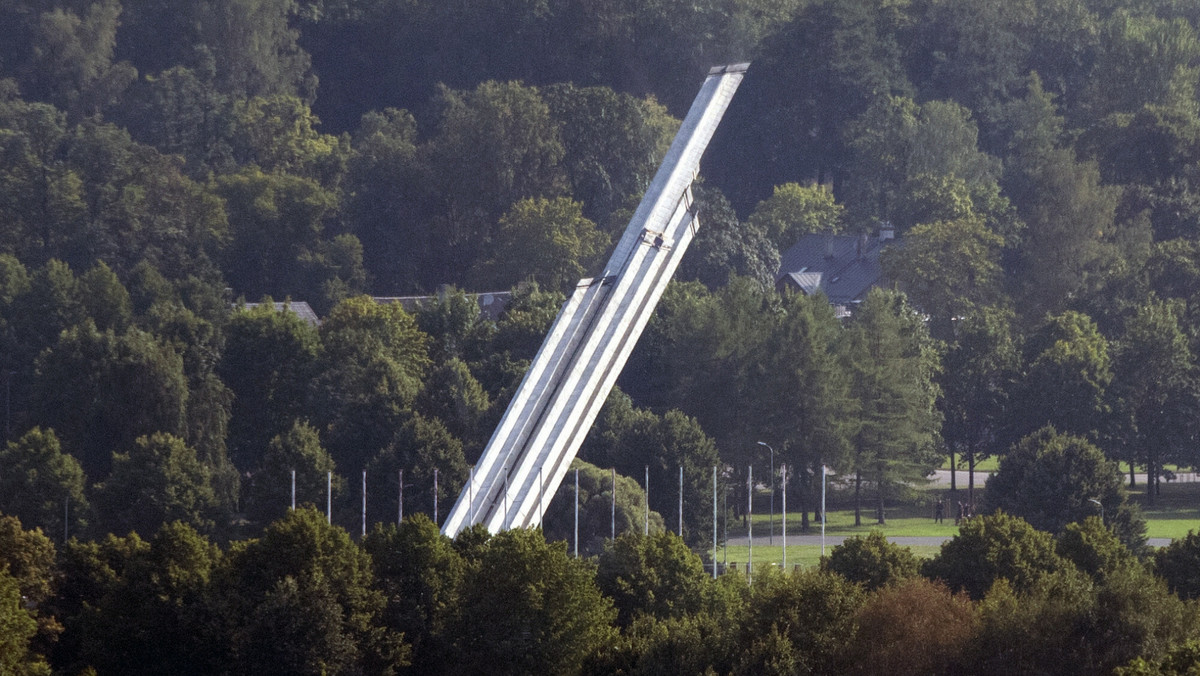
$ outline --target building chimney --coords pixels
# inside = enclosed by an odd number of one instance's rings
[[[880,244],[893,239],[894,239],[895,235],[894,225],[887,221],[880,222],[879,238]]]

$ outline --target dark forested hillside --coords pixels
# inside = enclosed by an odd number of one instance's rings
[[[4,533],[32,553],[0,562],[0,669],[42,669],[39,654],[63,673],[129,671],[97,645],[144,657],[147,672],[381,673],[410,662],[417,671],[458,650],[510,671],[603,671],[759,673],[781,663],[806,673],[872,670],[822,632],[884,630],[897,609],[928,601],[931,620],[964,626],[935,664],[913,655],[882,655],[914,673],[999,670],[1005,645],[1028,644],[1027,666],[1070,653],[1083,674],[1146,658],[1132,668],[1157,668],[1194,652],[1195,605],[1177,606],[1142,567],[1144,530],[1117,470],[1152,504],[1169,472],[1200,465],[1200,8],[1187,0],[194,0],[0,0],[0,355],[5,441],[0,451],[0,509]],[[625,226],[709,66],[753,62],[706,156],[695,193],[702,227],[582,451],[591,530],[607,529],[615,484],[623,526],[646,510],[673,515],[678,494],[645,495],[632,477],[652,474],[651,485],[685,484],[684,543],[706,541],[715,517],[700,505],[715,465],[734,494],[767,449],[787,473],[806,530],[823,467],[834,467],[853,492],[857,519],[885,520],[885,506],[945,459],[970,471],[989,456],[1010,461],[985,504],[997,532],[967,533],[923,573],[948,585],[913,581],[869,593],[845,581],[857,567],[765,582],[748,593],[689,580],[678,543],[608,546],[594,571],[526,533],[442,541],[426,521],[350,542],[366,484],[369,522],[449,508],[575,280],[593,274]],[[775,290],[781,255],[805,235],[848,234],[874,242],[885,223],[898,239],[881,254],[885,282],[843,317],[824,298]],[[671,561],[686,601],[635,611],[624,566],[658,557]],[[542,652],[486,632],[489,613],[526,584],[568,588],[508,627]],[[1059,598],[1092,621],[1117,607],[1162,610],[1149,617],[1119,616],[1128,632],[1101,650],[1089,629],[1053,619]],[[1040,543],[1018,569],[964,578],[997,537]],[[112,637],[104,626],[159,620],[180,652],[162,655],[144,635]],[[788,607],[818,597],[827,604],[823,626],[789,624]],[[1172,590],[1187,589],[1185,544],[1160,558]],[[304,654],[274,654],[269,637],[315,637]],[[874,542],[848,553],[916,571]],[[1079,634],[1015,636],[1013,627],[1069,626]],[[506,293],[503,313],[481,313],[479,292]],[[1028,478],[1050,466],[1065,482],[1052,490]],[[1104,499],[1109,521],[1088,525],[1089,501]],[[547,578],[522,578],[511,561],[535,561]],[[1073,502],[1052,517],[1033,509],[1066,496]],[[35,558],[58,587],[38,590]],[[450,600],[469,599],[472,611],[448,613]],[[508,587],[488,585],[493,572],[511,574]],[[429,567],[405,568],[414,550]],[[426,294],[423,305],[387,300]],[[45,537],[74,540],[55,552]]]

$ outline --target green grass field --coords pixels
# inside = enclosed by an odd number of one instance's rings
[[[874,508],[865,505],[861,513],[861,525],[854,525],[854,512],[840,504],[837,510],[831,506],[826,531],[827,536],[846,536],[865,535],[874,530],[881,530],[889,537],[951,537],[957,533],[952,510],[948,505],[943,523],[935,523],[933,517],[933,489],[928,489],[911,500],[886,507],[884,525],[878,525]],[[1192,530],[1200,530],[1200,482],[1167,482],[1162,485],[1161,492],[1153,505],[1148,505],[1143,486],[1138,486],[1130,497],[1142,507],[1147,524],[1147,537],[1179,539]],[[821,554],[819,545],[791,545],[788,549],[788,566],[816,566]],[[773,546],[756,545],[753,552],[755,565],[781,564],[783,547],[777,544]],[[718,548],[718,560],[737,564],[743,571],[749,548],[743,545]],[[788,535],[820,535],[819,524],[811,521],[809,531],[802,531],[799,512],[790,512],[787,518]],[[772,517],[768,510],[753,515],[753,532],[757,542],[768,534]],[[727,532],[729,539],[745,538],[747,531],[740,519],[730,519]],[[920,558],[932,557],[940,549],[935,546],[910,547]],[[782,515],[777,513],[773,517],[776,542],[782,533]],[[698,552],[706,557],[711,556],[711,549]],[[945,491],[937,488],[937,493],[945,495]],[[827,545],[827,554],[834,545]],[[755,501],[757,510],[761,501]]]
[[[1136,487],[1137,492],[1132,495],[1134,501],[1142,507],[1143,515],[1147,522],[1147,536],[1153,538],[1178,538],[1186,536],[1190,530],[1200,530],[1200,482],[1164,482],[1161,486],[1160,493],[1156,498],[1153,505],[1148,504],[1143,486]]]
[[[993,456],[985,458],[976,462],[976,471],[991,472],[998,470],[999,459]],[[956,456],[956,461],[958,462],[960,471],[966,471],[966,461]],[[950,464],[949,457],[944,458],[940,469],[946,470],[950,470]]]
[[[795,566],[806,567],[816,566],[819,562],[822,548],[818,545],[793,545],[788,547],[787,556],[788,569]],[[774,546],[755,546],[753,552],[753,566],[782,564],[783,550],[782,545]],[[744,572],[749,548],[745,546],[731,546],[726,549],[718,547],[717,560],[732,565],[736,563],[737,570]],[[928,546],[912,546],[908,548],[919,558],[929,558],[935,555],[941,548]],[[711,556],[711,549],[703,553],[705,558]],[[833,547],[829,544],[825,550],[828,555]]]
[[[861,525],[855,525],[853,509],[830,509],[826,526],[826,534],[843,536],[867,534],[873,530],[882,530],[887,536],[953,536],[957,531],[953,516],[948,508],[942,524],[935,523],[932,508],[925,505],[901,504],[885,509],[885,524],[878,525],[875,510],[868,508],[861,511]],[[810,520],[810,527],[807,533],[802,531],[799,513],[789,513],[787,523],[787,533],[792,534],[820,535],[820,524]],[[753,531],[756,538],[769,534],[770,513],[753,514]],[[728,529],[729,537],[744,537],[747,533],[740,520],[736,521],[731,520]],[[780,514],[774,514],[774,533],[782,533],[782,518]]]

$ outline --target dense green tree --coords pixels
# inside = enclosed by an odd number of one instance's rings
[[[894,97],[878,98],[846,131],[852,154],[851,179],[846,189],[853,219],[863,227],[873,227],[878,220],[892,222],[902,234],[915,225],[942,220],[956,220],[972,215],[996,217],[1006,210],[1006,201],[992,192],[1000,173],[998,161],[977,149],[978,130],[968,110],[952,102],[932,101],[919,105],[910,98]]]
[[[437,673],[456,660],[452,648],[454,637],[448,633],[448,624],[458,611],[460,590],[466,570],[466,563],[447,538],[440,533],[436,524],[424,514],[417,513],[407,517],[398,525],[375,526],[363,541],[362,546],[371,556],[377,581],[387,600],[384,617],[388,627],[404,633],[405,638],[413,647],[411,669],[418,673]]]
[[[126,128],[134,139],[154,147],[162,153],[184,157],[183,171],[194,180],[203,180],[211,172],[225,173],[233,168],[232,129],[232,98],[218,90],[214,84],[213,63],[208,61],[193,68],[178,65],[141,79],[133,84],[109,116]],[[186,20],[187,12],[176,6],[166,7],[166,3],[160,3],[170,16],[169,21]],[[161,22],[154,26],[144,27],[161,35],[170,32],[170,27]]]
[[[370,555],[353,542],[344,529],[328,524],[324,515],[312,509],[297,509],[268,527],[261,538],[244,543],[230,552],[215,584],[222,615],[230,625],[237,671],[274,674],[339,674],[368,673],[391,674],[408,663],[410,648],[399,635],[382,624],[386,599],[375,587]]]
[[[679,280],[697,280],[714,290],[727,285],[736,276],[752,278],[766,289],[773,285],[779,264],[779,253],[766,232],[751,223],[741,224],[732,207],[721,192],[714,188],[700,186],[695,189],[699,229],[676,273]]]
[[[553,117],[560,123],[564,153],[562,163],[570,183],[572,196],[583,204],[583,215],[608,230],[608,216],[646,189],[679,124],[653,98],[641,99],[603,87],[578,87],[565,82],[542,90]],[[622,223],[612,223],[611,233],[617,234]]]
[[[414,312],[418,327],[430,337],[430,357],[436,363],[442,363],[452,359],[473,360],[483,357],[487,342],[494,338],[495,324],[482,312],[478,298],[454,287],[441,289],[436,298],[422,303]]]
[[[308,399],[313,422],[318,425],[326,445],[338,466],[348,473],[359,471],[381,449],[385,447],[405,420],[405,414],[419,393],[428,363],[428,336],[418,329],[414,319],[397,303],[381,304],[364,295],[340,302],[320,326],[322,349],[316,375],[309,384]]]
[[[602,593],[611,599],[618,612],[618,624],[626,627],[638,616],[644,614],[661,619],[690,615],[700,611],[707,592],[708,578],[700,558],[687,547],[678,535],[663,533],[647,537],[628,533],[613,540],[599,557],[596,582]]]
[[[80,177],[62,158],[61,151],[69,132],[64,114],[48,104],[27,103],[17,98],[14,87],[0,85],[0,127],[6,130],[0,141],[5,161],[0,173],[0,213],[5,223],[2,242],[4,252],[14,254],[27,265],[40,265],[55,258],[74,262],[82,266],[92,261],[83,259],[82,251],[85,247],[86,207],[83,197],[83,187]]]
[[[1195,613],[1140,565],[1116,568],[1099,584],[1092,584],[1091,577],[1067,568],[1042,578],[1018,597],[1005,582],[998,583],[981,605],[982,630],[972,643],[970,664],[980,673],[1038,672],[1053,663],[1056,673],[1107,673],[1139,656],[1156,661],[1196,632]]]
[[[343,233],[317,242],[314,250],[301,255],[298,262],[306,280],[306,285],[300,293],[310,299],[314,310],[323,315],[338,303],[348,298],[364,293],[368,285],[368,279],[363,260],[363,245],[355,235]]]
[[[491,430],[484,425],[484,417],[491,405],[489,396],[464,362],[456,358],[451,358],[439,366],[434,367],[425,379],[424,388],[416,404],[417,409],[426,415],[438,419],[454,437],[463,442],[466,458],[474,459],[480,456]]]
[[[31,530],[25,530],[19,518],[12,516],[0,516],[0,568],[4,568],[13,577],[24,600],[22,604],[38,622],[40,631],[54,635],[60,629],[50,614],[39,612],[38,607],[52,600],[56,591],[55,578],[56,550],[50,539],[36,526]]]
[[[565,543],[547,543],[538,530],[514,529],[499,534],[488,540],[470,561],[463,583],[460,608],[452,628],[460,668],[466,673],[509,674],[548,671],[563,674],[580,674],[586,658],[604,649],[618,635],[612,624],[617,614],[610,600],[603,596],[595,584],[593,563],[569,557]]]
[[[84,491],[86,480],[82,469],[75,458],[64,452],[54,431],[34,427],[15,442],[9,442],[0,452],[0,465],[6,469],[0,475],[0,513],[15,516],[30,527],[36,527],[55,536],[72,532],[78,534],[87,526],[90,513],[90,505]]]
[[[971,109],[988,114],[1008,100],[1019,87],[1034,50],[1035,27],[1042,17],[1046,2],[999,2],[995,0],[973,0],[959,3],[927,2],[919,5],[908,41],[912,76],[919,88],[933,98],[952,98]]]
[[[1183,676],[1200,666],[1200,641],[1194,639],[1172,647],[1162,659],[1156,660],[1148,660],[1143,657],[1138,657],[1127,665],[1114,671],[1118,676]]]
[[[78,278],[80,297],[86,314],[96,325],[100,331],[110,330],[119,333],[124,332],[133,322],[131,299],[127,291],[111,268],[101,262]]]
[[[806,234],[828,232],[836,232],[840,227],[844,207],[836,201],[831,191],[822,186],[804,186],[797,183],[785,183],[774,187],[772,196],[758,203],[747,221],[747,226],[764,232],[779,251],[784,251]]]
[[[1069,311],[1060,315],[1051,316],[1026,339],[1024,361],[1027,365],[1019,389],[1019,405],[1011,411],[1011,433],[1014,441],[1049,423],[1064,433],[1098,439],[1109,409],[1105,394],[1113,378],[1109,343],[1089,316],[1077,312]]]
[[[44,265],[32,271],[28,292],[15,297],[11,308],[20,359],[22,365],[32,362],[44,349],[53,345],[60,339],[62,332],[84,321],[86,315],[80,292],[78,279],[68,265],[58,260],[50,260]]]
[[[437,225],[441,234],[437,250],[450,252],[434,283],[462,281],[445,275],[452,269],[467,270],[486,250],[500,216],[521,199],[559,196],[565,186],[561,163],[564,151],[559,127],[537,89],[514,82],[504,83],[488,81],[467,92],[441,88],[440,95],[442,111],[437,135],[432,141],[431,155],[432,177],[439,189],[446,214]]]
[[[748,603],[747,617],[740,627],[741,646],[751,645],[757,637],[768,636],[773,630],[781,635],[783,647],[796,661],[796,673],[827,673],[840,672],[845,668],[844,657],[841,647],[858,636],[857,612],[865,600],[865,594],[859,586],[836,574],[813,570],[786,573],[755,573],[755,581]],[[741,659],[753,658],[752,652]]]
[[[71,263],[78,268],[92,265],[95,259],[105,261],[122,277],[143,260],[161,269],[174,280],[193,275],[210,278],[216,273],[216,262],[223,246],[228,243],[229,229],[226,212],[219,198],[183,174],[179,161],[133,141],[125,130],[89,119],[77,126],[65,150],[69,163],[82,181],[87,236]]]
[[[433,252],[442,247],[437,232],[425,226],[432,210],[433,190],[424,156],[418,151],[417,122],[409,111],[389,108],[364,114],[352,139],[352,150],[346,160],[344,217],[350,230],[364,244],[364,262],[379,292],[390,294],[409,293],[433,287],[431,281],[439,271],[433,270],[430,262]]]
[[[851,392],[857,417],[847,469],[854,474],[856,523],[860,521],[861,484],[865,476],[875,484],[877,522],[885,523],[884,505],[890,492],[909,482],[923,478],[938,456],[940,413],[935,407],[939,392],[935,377],[940,366],[939,347],[929,336],[927,326],[908,304],[905,296],[899,292],[873,289],[858,309],[848,330],[846,353],[851,374]]]
[[[238,173],[217,177],[215,192],[226,201],[232,238],[224,256],[223,270],[235,293],[253,298],[269,295],[280,297],[303,294],[311,289],[312,283],[302,273],[306,271],[303,261],[315,253],[322,239],[326,220],[337,207],[336,196],[311,179],[285,174],[266,173],[254,165],[249,165]]]
[[[38,528],[26,531],[17,517],[0,515],[0,586],[3,590],[0,594],[4,599],[0,617],[0,669],[9,668],[8,673],[46,673],[37,652],[47,652],[62,632],[63,628],[50,606],[55,602],[57,590],[56,551],[50,539]],[[20,668],[20,662],[27,662],[25,671]],[[16,598],[14,603],[9,596],[10,592]]]
[[[188,391],[181,358],[176,352],[147,333],[135,328],[119,335],[111,331],[99,332],[89,320],[62,333],[57,343],[38,358],[32,405],[33,415],[40,424],[54,429],[68,450],[78,458],[84,469],[94,481],[107,475],[111,453],[134,446],[134,439],[158,432],[181,437],[185,434]]]
[[[400,470],[404,470],[404,514],[421,513],[434,517],[436,500],[438,521],[448,514],[456,497],[467,483],[469,472],[461,441],[454,437],[439,420],[411,413],[397,428],[386,443],[366,464],[368,485],[368,517],[370,521],[393,522],[399,512],[396,501],[401,493],[399,484]]]
[[[215,372],[220,363],[225,337],[215,321],[203,318],[189,308],[183,299],[154,302],[141,317],[142,324],[181,355],[189,392],[187,401],[185,442],[196,449],[198,457],[211,473],[214,489],[223,506],[232,512],[237,504],[239,479],[237,469],[229,455],[227,441],[234,396],[233,392]],[[229,310],[222,306],[222,317]]]
[[[1200,533],[1190,530],[1185,537],[1175,539],[1167,546],[1156,550],[1154,557],[1154,572],[1165,580],[1169,588],[1183,599],[1191,599],[1200,598]]]
[[[668,288],[626,370],[627,375],[620,384],[641,401],[645,401],[655,409],[676,408],[696,418],[702,427],[716,442],[725,462],[733,466],[740,477],[734,485],[745,485],[743,470],[752,458],[746,455],[759,449],[752,442],[760,434],[754,427],[758,412],[749,416],[746,407],[754,387],[750,358],[770,333],[774,315],[780,311],[780,297],[751,278],[735,277],[719,292],[711,293],[698,285],[673,285]]]
[[[596,265],[596,261],[608,244],[608,237],[591,221],[583,216],[582,205],[568,198],[527,198],[517,202],[501,217],[492,241],[492,251],[480,263],[475,276],[479,288],[507,288],[522,280],[531,279],[550,289],[570,289]]]
[[[334,462],[322,447],[317,430],[306,422],[297,420],[288,431],[273,438],[262,457],[261,461],[250,476],[245,494],[245,511],[250,518],[264,525],[284,516],[292,505],[293,473],[295,481],[295,506],[309,505],[320,508],[326,504],[328,488],[341,495],[346,483],[345,478],[335,472]]]
[[[958,534],[942,545],[940,552],[922,565],[922,575],[945,582],[953,591],[965,591],[974,599],[981,600],[997,580],[1004,579],[1019,592],[1030,590],[1043,577],[1064,568],[1064,560],[1057,555],[1052,535],[1035,529],[1021,518],[1000,512],[965,520]]]
[[[0,566],[0,670],[13,674],[51,674],[49,667],[40,656],[30,651],[30,642],[37,630],[37,624],[24,607],[23,599],[17,581],[8,571],[6,566]]]
[[[1032,186],[1018,179],[1040,160],[1049,156],[1054,149],[1062,144],[1065,121],[1060,111],[1061,100],[1043,86],[1043,80],[1035,71],[1025,78],[1023,92],[1014,92],[1013,97],[1001,105],[995,118],[989,144],[998,153],[1006,158],[1002,182],[1006,192],[1018,203],[1028,202],[1022,197],[1027,195]]]
[[[1136,556],[1100,518],[1101,517],[1087,517],[1081,521],[1069,523],[1056,537],[1056,552],[1065,559],[1071,562],[1081,571],[1090,575],[1098,582],[1102,582],[1109,576],[1116,573],[1129,566],[1141,566],[1142,564]]]
[[[1115,463],[1108,461],[1100,450],[1083,438],[1058,433],[1053,427],[1046,427],[1024,438],[1005,454],[997,471],[988,479],[983,508],[987,512],[1002,511],[1020,517],[1040,530],[1058,534],[1070,523],[1103,513],[1105,524],[1113,529],[1124,544],[1137,551],[1144,545],[1145,524],[1137,507],[1129,501]]]
[[[314,179],[327,189],[336,187],[343,172],[348,148],[344,146],[346,139],[320,133],[316,130],[319,120],[314,116],[306,103],[296,96],[275,95],[256,97],[235,101],[231,114],[232,131],[230,141],[234,160],[239,166],[254,165],[269,173],[282,173]]]
[[[1025,179],[1038,187],[1025,202],[1016,201],[1017,211],[1027,226],[1020,256],[1021,288],[1023,314],[1033,317],[1063,309],[1071,297],[1095,285],[1112,263],[1113,252],[1109,242],[1114,235],[1117,194],[1115,189],[1102,184],[1096,163],[1077,162],[1071,150],[1053,150],[1027,171]]]
[[[195,450],[187,446],[183,440],[167,433],[157,432],[151,435],[139,437],[125,452],[114,452],[112,460],[112,468],[104,482],[98,486],[95,495],[98,525],[104,531],[118,533],[138,532],[149,533],[156,532],[161,524],[174,521],[182,521],[204,532],[212,531],[220,514],[208,469],[197,459]]]
[[[891,584],[899,583],[918,574],[919,562],[909,549],[889,542],[882,531],[874,530],[865,537],[857,536],[844,540],[842,544],[834,547],[828,557],[822,557],[819,568],[823,571],[836,573],[853,582],[862,584],[867,590],[874,591]]]
[[[727,140],[718,139],[714,149],[731,153],[733,157],[708,171],[721,185],[734,186],[729,193],[739,195],[738,208],[748,208],[766,196],[767,187],[791,181],[815,180],[821,184],[842,179],[847,140],[843,133],[847,123],[862,114],[877,97],[911,91],[902,64],[897,32],[908,19],[900,6],[891,3],[830,0],[807,4],[764,40],[745,86],[734,101]]]
[[[28,269],[12,254],[0,254],[0,348],[4,356],[0,357],[2,368],[7,371],[14,371],[16,366],[22,362],[18,355],[20,337],[18,331],[21,318],[15,311],[18,298],[30,291],[30,277]]]
[[[944,418],[942,433],[950,453],[951,465],[957,468],[956,454],[965,462],[968,472],[967,504],[975,505],[975,469],[979,461],[1002,450],[996,443],[1005,438],[1005,431],[1021,363],[1019,348],[1012,326],[1015,319],[1010,309],[980,307],[956,322],[954,339],[948,344],[939,379],[943,394],[939,402]],[[951,488],[956,491],[955,474],[951,475]]]
[[[1062,662],[1080,642],[1080,637],[1072,633],[1073,623],[1090,610],[1094,590],[1089,577],[1070,568],[1056,573],[1044,574],[1036,580],[999,578],[979,604],[980,627],[965,660],[977,673],[996,674],[1012,673],[1013,669],[1030,673],[1079,669],[1073,662],[1063,666]]]
[[[87,3],[79,14],[61,6],[42,13],[38,18],[26,80],[32,94],[38,98],[50,100],[77,119],[98,113],[124,90],[137,76],[137,71],[127,62],[113,62],[113,53],[122,5],[116,0]]]
[[[978,306],[993,304],[999,297],[1002,278],[999,255],[1003,239],[978,219],[966,219],[925,223],[913,227],[905,237],[903,247],[885,249],[881,262],[887,278],[898,282],[915,304],[931,316],[932,330],[945,339],[951,335],[954,322]]]
[[[635,409],[627,396],[617,391],[612,394],[601,414],[602,419],[588,440],[582,457],[591,463],[614,467],[618,473],[635,478],[648,476],[650,484],[650,509],[662,515],[667,529],[683,537],[689,544],[696,545],[709,541],[712,530],[711,494],[712,490],[711,470],[719,464],[717,448],[695,419],[673,409],[660,416],[644,409]],[[681,507],[680,482],[682,470],[682,499],[683,531],[679,532],[678,516]]]
[[[1135,459],[1145,464],[1147,471],[1147,504],[1153,504],[1157,495],[1164,462],[1187,462],[1193,457],[1190,451],[1195,435],[1194,420],[1200,406],[1200,383],[1197,379],[1192,353],[1180,324],[1181,304],[1152,301],[1140,308],[1127,324],[1124,335],[1115,342],[1112,393],[1116,422],[1114,435],[1120,442],[1132,467]]]
[[[119,573],[85,612],[85,620],[71,626],[84,650],[78,656],[102,673],[121,672],[136,674],[174,673],[197,674],[220,669],[227,650],[227,639],[214,631],[219,625],[212,616],[207,596],[213,571],[219,566],[222,556],[219,549],[189,526],[179,522],[164,524],[144,546],[132,551]]]
[[[284,432],[303,414],[306,388],[316,371],[320,342],[316,329],[289,310],[276,311],[269,303],[235,311],[225,329],[226,342],[216,371],[234,395],[229,426],[229,447],[232,458],[240,470],[247,471],[256,466],[270,439]]]
[[[808,510],[818,511],[814,479],[820,476],[822,466],[837,466],[844,463],[855,429],[856,402],[851,397],[851,379],[839,353],[843,333],[832,307],[821,293],[811,297],[796,293],[785,293],[781,312],[775,317],[768,337],[750,353],[747,395],[755,412],[757,432],[775,448],[778,464],[787,464],[787,479],[798,492],[795,504],[801,508],[801,529],[808,529]],[[778,484],[778,478],[772,478],[772,485]]]
[[[543,290],[539,285],[533,284],[518,288],[514,291],[504,312],[497,322],[496,334],[491,344],[492,350],[508,353],[512,359],[532,360],[567,298],[558,290]]]
[[[300,6],[295,0],[233,0],[222,2],[203,2],[196,8],[194,19],[198,34],[192,57],[211,61],[215,76],[214,82],[220,91],[240,97],[267,96],[281,94],[296,94],[312,96],[316,86],[315,80],[309,71],[310,57],[297,43],[299,32],[290,23]]]
[[[106,628],[100,625],[99,609],[105,596],[116,586],[133,559],[145,553],[150,546],[134,532],[120,538],[110,533],[94,540],[82,541],[73,538],[60,550],[57,563],[58,579],[57,592],[47,606],[62,623],[63,630],[56,643],[51,657],[55,664],[74,670],[82,670],[89,666],[89,656],[104,650],[103,642],[96,639]]]
[[[576,459],[559,489],[546,507],[543,519],[543,530],[548,541],[560,540],[569,543],[573,552],[577,544],[581,556],[595,556],[602,553],[615,532],[616,536],[646,532],[647,517],[649,533],[656,536],[666,530],[664,517],[657,511],[648,510],[645,493],[638,479]],[[576,543],[574,526],[576,505],[578,505],[578,543]],[[579,476],[579,491],[576,495],[574,480],[576,468]]]
[[[1146,104],[1173,104],[1196,101],[1196,61],[1200,56],[1200,44],[1195,27],[1181,18],[1168,19],[1144,15],[1138,16],[1123,8],[1113,13],[1103,27],[1095,67],[1080,105],[1090,120],[1098,120],[1110,113],[1132,113]]]

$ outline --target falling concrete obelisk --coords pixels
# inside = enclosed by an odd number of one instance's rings
[[[711,69],[657,172],[600,277],[581,280],[559,314],[469,480],[441,528],[451,538],[465,528],[482,523],[492,532],[540,525],[542,496],[554,495],[698,227],[690,187],[697,174],[702,155],[749,65],[737,64]]]

